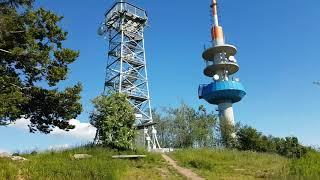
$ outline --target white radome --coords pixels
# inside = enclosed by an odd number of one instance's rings
[[[215,74],[213,77],[213,79],[217,81],[218,80],[220,79],[219,75]]]

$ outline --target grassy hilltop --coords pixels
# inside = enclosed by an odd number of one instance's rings
[[[147,154],[146,158],[138,160],[126,160],[112,159],[111,156],[120,154],[117,152],[112,150],[101,148],[78,148],[59,152],[50,152],[31,155],[21,155],[29,160],[22,162],[14,162],[8,159],[0,159],[0,179],[7,179],[11,180],[20,179],[30,180],[37,179],[45,179],[50,180],[63,179],[69,180],[104,179],[104,180],[123,179],[181,179],[181,176],[176,173],[171,167],[167,166],[164,160],[162,159],[160,154]],[[80,160],[74,160],[73,155],[77,153],[86,153],[93,156],[92,158]],[[122,152],[121,154],[135,154],[137,152]]]
[[[30,155],[21,155],[29,159],[24,162],[15,162],[8,159],[0,159],[0,179],[7,179],[11,180],[20,179],[78,179],[141,179],[145,180],[154,179],[185,179],[163,160],[160,154],[153,154],[142,152],[124,152],[120,153],[116,151],[100,148],[78,148],[59,152],[49,152]],[[224,150],[211,150],[207,149],[197,150],[186,149],[173,152],[169,154],[180,165],[191,169],[206,179],[300,179],[316,179],[320,177],[320,154],[315,152],[310,152],[304,157],[300,159],[289,159],[278,155],[261,153],[232,151]],[[135,153],[147,154],[146,158],[138,160],[126,160],[112,159],[111,156],[121,154],[137,154]],[[90,159],[78,160],[73,160],[73,155],[77,153],[86,153],[94,156]]]
[[[207,179],[320,179],[320,153],[310,151],[303,157],[299,159],[290,159],[274,154],[250,152],[231,151],[225,150],[208,150],[210,149],[194,150],[190,149],[190,150],[177,151],[172,153],[171,156],[178,161],[180,165],[190,168]]]

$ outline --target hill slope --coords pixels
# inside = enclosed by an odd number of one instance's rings
[[[186,178],[178,174],[174,168],[167,164],[160,154],[153,154],[142,152],[119,152],[107,149],[99,148],[86,148],[77,148],[60,152],[49,152],[30,155],[22,155],[29,160],[22,162],[16,162],[9,159],[0,158],[0,179],[18,180],[39,179],[73,179],[79,180],[86,179],[124,179],[140,179],[144,180],[155,179],[168,179],[177,180]],[[187,149],[185,150],[179,150],[168,154],[181,166],[190,169],[202,177],[209,179],[292,179],[290,178],[303,179],[319,179],[320,175],[320,154],[316,152],[309,152],[306,156],[301,159],[288,159],[278,155],[249,152],[245,152],[221,150],[213,150],[205,149],[197,150]],[[112,159],[111,156],[121,154],[138,154],[147,154],[147,158],[135,160],[128,160]],[[75,160],[72,155],[85,153],[92,155],[92,158],[80,160]]]
[[[109,180],[116,179],[182,179],[182,177],[175,172],[172,168],[165,163],[160,154],[147,154],[147,157],[143,159],[133,160],[128,160],[112,159],[112,156],[120,154],[116,151],[100,148],[75,148],[77,149],[68,150],[61,152],[50,152],[31,155],[21,155],[29,160],[22,162],[15,162],[8,159],[0,159],[0,179],[7,179],[11,180],[20,179],[65,179],[74,179],[78,180],[83,179],[107,179]],[[86,153],[92,155],[92,158],[80,160],[74,160],[73,155],[79,153]],[[122,152],[121,154],[134,154],[134,152]]]
[[[249,152],[245,152],[221,150],[212,150],[206,149],[198,150],[191,149],[187,150],[183,150],[170,153],[170,156],[174,159],[178,161],[179,165],[192,169],[195,172],[207,179],[284,179],[320,179],[320,153],[311,151],[307,153],[307,155],[300,159],[289,159],[278,155],[272,154]]]

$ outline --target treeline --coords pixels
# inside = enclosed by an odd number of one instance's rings
[[[246,151],[247,150],[259,152],[277,153],[277,154],[291,158],[300,158],[307,153],[307,151],[311,149],[300,144],[298,138],[296,137],[288,137],[282,138],[270,136],[263,135],[262,133],[251,127],[247,126],[243,126],[239,128],[238,127],[236,134],[237,141],[236,146],[237,149]]]
[[[224,148],[235,149],[243,151],[249,151],[274,153],[291,158],[300,158],[305,154],[309,148],[305,147],[299,143],[298,138],[294,137],[289,137],[281,138],[263,135],[263,134],[252,127],[238,124],[234,127],[231,126],[223,120],[219,120],[215,113],[207,111],[202,105],[197,110],[183,103],[177,108],[168,108],[162,111],[161,113],[155,110],[153,112],[153,120],[158,123],[157,128],[159,141],[163,147],[182,148]]]
[[[205,147],[215,147],[217,142],[216,137],[216,129],[218,126],[218,121],[214,113],[208,112],[202,105],[196,110],[185,104],[183,104],[178,108],[171,108],[165,109],[163,115],[153,110],[153,117],[154,121],[158,123],[157,127],[158,133],[158,137],[162,146],[165,147],[181,148],[198,147],[200,148]]]

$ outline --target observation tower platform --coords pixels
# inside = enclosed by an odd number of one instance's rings
[[[246,94],[245,90],[242,84],[242,83],[235,81],[222,81],[218,82],[214,82],[210,84],[204,85],[200,85],[198,90],[199,94],[199,98],[202,99],[206,100],[207,102],[211,104],[218,105],[225,102],[236,103],[242,100],[242,99]]]

